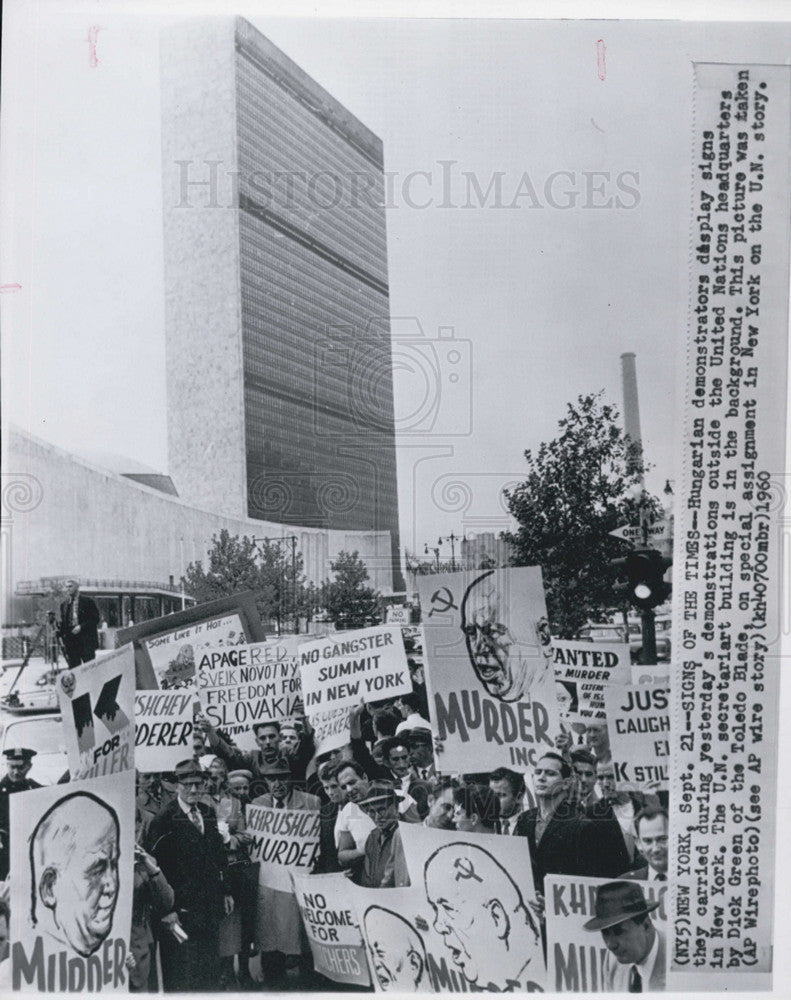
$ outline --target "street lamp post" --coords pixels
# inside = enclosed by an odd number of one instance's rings
[[[424,547],[424,553],[429,556],[430,552],[434,553],[436,565],[437,573],[440,570],[439,547],[429,547],[427,542]]]
[[[297,602],[296,549],[298,538],[294,535],[287,536],[265,537],[252,537],[253,544],[262,543],[277,543],[280,552],[280,545],[284,542],[291,542],[293,601],[294,629],[295,634],[299,634],[299,620]],[[281,585],[279,589],[279,602],[282,609],[283,595],[285,579],[285,571],[281,556]]]
[[[454,573],[456,569],[455,562],[455,542],[459,541],[459,537],[452,533],[444,538],[440,537],[438,540],[438,545],[441,545],[445,542],[449,541],[451,545],[451,568]]]

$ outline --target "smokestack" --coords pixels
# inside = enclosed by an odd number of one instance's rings
[[[635,353],[630,351],[621,355],[624,408],[624,430],[631,443],[635,461],[642,460],[642,443],[640,425]],[[644,487],[643,476],[640,483]]]

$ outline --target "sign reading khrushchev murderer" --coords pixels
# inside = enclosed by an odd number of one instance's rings
[[[247,832],[250,838],[250,857],[255,862],[260,862],[259,875],[260,885],[287,893],[292,893],[291,874],[304,874],[311,871],[317,856],[319,845],[320,815],[317,809],[292,809],[253,804],[246,806]]]
[[[135,712],[134,698],[135,672],[133,646],[128,644],[114,652],[59,675],[58,692],[70,772],[72,780],[120,772],[134,768]]]
[[[192,691],[176,691],[142,690],[135,693],[135,768],[142,773],[172,771],[178,763],[192,756],[193,711],[194,695]]]
[[[69,993],[129,992],[127,961],[131,926],[135,832],[134,771],[122,773],[28,791],[10,797],[12,867],[11,872],[11,985],[14,990],[43,993]]]
[[[314,875],[293,875],[293,885],[313,957],[316,971],[335,982],[356,984],[362,986],[370,986],[370,978],[361,931],[349,897],[349,880],[341,873]]]
[[[678,449],[683,455],[675,519],[674,598],[674,650],[679,653],[671,681],[672,755],[670,761],[670,870],[676,879],[671,891],[668,939],[672,989],[767,989],[771,983],[780,671],[781,666],[783,545],[787,545],[788,487],[777,474],[786,467],[784,434],[788,397],[787,393],[791,69],[788,65],[694,63],[694,130],[691,146],[690,290],[686,344],[685,406]]]
[[[332,709],[339,709],[409,693],[412,687],[400,626],[378,626],[370,628],[342,633],[302,643],[299,650],[301,672],[306,714],[310,716]]]
[[[236,645],[232,647],[211,645],[198,652],[196,677],[201,710],[213,727],[222,727],[243,749],[255,747],[253,742],[238,741],[237,737],[249,734],[252,740],[253,726],[261,722],[283,719],[302,712],[302,699],[299,670],[298,636],[284,636],[275,641]]]
[[[552,748],[560,728],[549,633],[540,568],[532,567],[452,573],[418,577],[418,586],[423,615],[428,688],[431,697],[433,734],[444,744],[439,764],[444,772],[466,772],[473,762],[479,771],[504,766],[515,768],[534,766],[537,753]]]

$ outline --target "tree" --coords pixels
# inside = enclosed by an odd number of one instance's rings
[[[293,624],[306,605],[306,590],[303,574],[303,559],[301,553],[292,554],[289,545],[275,541],[264,541],[260,546],[250,537],[232,536],[225,528],[217,535],[213,536],[208,556],[208,570],[204,570],[202,562],[191,563],[187,568],[183,581],[184,590],[200,604],[217,598],[248,590],[254,592],[260,617],[265,622],[277,621],[278,632],[288,623]]]
[[[509,510],[519,524],[518,530],[502,535],[515,547],[514,565],[539,565],[542,570],[550,623],[553,633],[572,639],[589,618],[599,618],[619,603],[614,594],[615,574],[608,561],[624,554],[624,543],[607,534],[621,524],[638,524],[641,501],[652,517],[662,510],[657,498],[634,496],[641,482],[642,458],[617,423],[619,416],[616,408],[604,402],[600,393],[577,398],[576,404],[567,404],[567,416],[559,422],[560,436],[548,443],[542,443],[536,455],[528,449],[525,453],[529,471],[525,481],[505,494]]]
[[[336,561],[329,563],[336,579],[325,584],[325,609],[331,620],[338,628],[360,628],[370,623],[370,619],[377,615],[378,603],[378,593],[364,583],[370,578],[367,569],[356,550],[350,553],[344,551],[340,552]]]

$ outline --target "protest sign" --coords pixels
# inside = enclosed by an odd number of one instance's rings
[[[172,771],[178,763],[192,756],[193,710],[193,692],[141,691],[135,695],[135,768],[142,773]]]
[[[612,884],[612,880],[597,878],[548,875],[544,881],[547,948],[547,992],[611,992],[615,989],[625,992],[611,982],[619,964],[604,943],[601,930],[584,929],[585,923],[595,917],[598,886]],[[643,898],[652,909],[650,917],[658,938],[657,955],[650,983],[643,984],[643,991],[664,988],[666,953],[666,897],[668,882],[631,881],[620,883],[630,886],[633,894],[641,892]],[[653,939],[650,932],[645,936],[649,945]]]
[[[58,692],[71,778],[75,780],[109,774],[134,768],[134,653],[130,643],[119,650],[58,675]]]
[[[306,713],[310,716],[321,711],[355,706],[364,701],[368,702],[411,692],[412,686],[400,627],[393,625],[351,631],[301,643],[300,648],[300,666]]]
[[[533,766],[538,751],[551,748],[560,725],[540,568],[533,567],[419,576],[418,585],[424,621],[426,681],[430,699],[433,732],[444,747],[438,763],[442,771],[467,772],[473,759],[478,769]]]
[[[176,689],[193,686],[196,670],[196,660],[206,648],[221,646],[232,647],[246,640],[238,614],[233,614],[184,626],[143,641],[155,674],[157,685],[160,689]]]
[[[293,886],[312,952],[316,971],[335,982],[368,986],[371,982],[361,931],[348,894],[349,881],[342,873],[317,875],[293,875]]]
[[[433,959],[433,980],[451,984],[452,990],[531,991],[544,987],[545,967],[537,919],[530,905],[536,902],[527,838],[449,831],[402,823],[399,827],[413,892],[418,889],[422,927],[431,926],[437,940],[426,944]],[[382,904],[393,910],[396,890],[377,890],[384,895]]]
[[[254,594],[250,592],[243,592],[211,601],[171,614],[120,629],[116,634],[116,645],[132,641],[135,652],[136,689],[141,690],[155,688],[189,687],[193,685],[196,651],[213,644],[231,646],[241,643],[263,642],[267,638],[259,617]]]
[[[251,804],[246,807],[247,833],[250,837],[250,856],[252,861],[260,862],[259,882],[262,886],[288,893],[292,892],[291,874],[306,874],[312,870],[319,848],[320,815],[318,809],[273,808],[269,806]]]
[[[667,788],[669,776],[670,742],[670,688],[666,685],[627,685],[609,685],[605,690],[609,736],[616,781],[620,787],[631,785],[638,787],[647,785],[653,788]]]
[[[11,867],[11,977],[13,990],[44,993],[129,992],[126,962],[131,924],[135,830],[134,803],[134,771],[116,774],[28,791],[10,797],[11,855],[15,860]]]
[[[229,646],[211,644],[197,653],[197,688],[202,711],[213,727],[221,727],[230,735],[241,749],[256,749],[253,728],[257,723],[283,719],[303,711],[300,683],[297,636],[285,636],[275,641]]]
[[[318,712],[308,712],[307,717],[312,727],[317,756],[345,745],[350,739],[351,707],[336,709],[331,709]]]
[[[570,723],[585,723],[593,719],[605,721],[604,686],[609,683],[627,684],[631,682],[631,665],[629,645],[624,643],[594,643],[582,641],[557,639],[552,641],[552,661],[554,666],[557,696],[561,712],[561,717]]]

